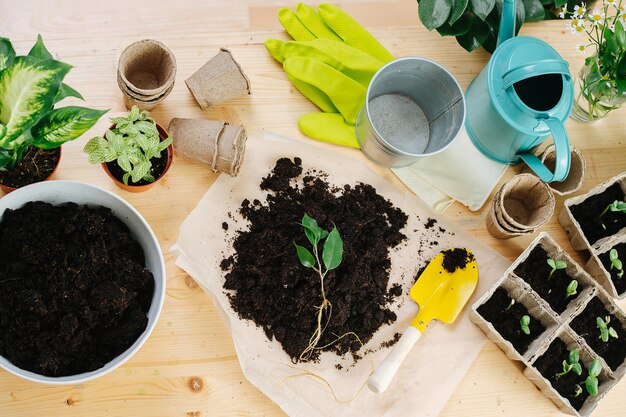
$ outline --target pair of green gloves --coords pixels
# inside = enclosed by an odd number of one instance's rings
[[[275,39],[268,39],[265,44],[272,57],[282,64],[289,79],[295,87],[323,111],[301,116],[298,122],[299,129],[306,135],[315,139],[336,144],[358,148],[355,133],[355,124],[357,116],[365,101],[366,91],[372,77],[384,64],[395,59],[387,50],[350,16],[337,7],[329,4],[321,4],[317,11],[311,7],[301,3],[296,8],[295,13],[286,8],[279,10],[278,17],[286,32],[295,40],[287,42]]]

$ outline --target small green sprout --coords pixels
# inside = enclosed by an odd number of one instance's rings
[[[585,381],[584,381],[587,392],[592,396],[596,396],[598,393],[598,381],[597,377],[600,375],[601,369],[601,365],[599,359],[594,359],[591,364],[588,370],[588,375]]]
[[[570,298],[569,297],[574,295],[577,294],[578,281],[574,280],[572,280],[568,285],[566,288],[566,298]]]
[[[606,207],[598,217],[598,220],[602,218],[608,211],[615,212],[621,212],[625,214],[626,214],[626,201],[622,201],[616,200],[614,201],[608,205]],[[606,227],[604,223],[601,223],[603,230],[606,230]]]
[[[582,387],[580,385],[576,385],[574,396],[574,397],[578,397],[583,391]]]
[[[565,375],[571,371],[578,375],[582,375],[582,367],[579,361],[579,355],[578,351],[574,349],[574,350],[569,351],[568,358],[565,360],[563,360],[563,372],[557,373],[555,376],[557,379],[562,376]]]
[[[618,279],[621,279],[624,274],[623,265],[621,260],[619,259],[617,250],[615,249],[611,249],[609,253],[609,259],[611,263],[610,267],[611,271],[612,269],[616,269],[618,271],[617,276]]]
[[[524,315],[520,320],[520,327],[523,333],[524,333],[527,335],[531,334],[530,333],[530,327],[529,329],[530,322],[530,318],[528,315]]]
[[[600,335],[599,337],[603,342],[607,343],[610,337],[617,339],[618,335],[616,331],[613,327],[609,327],[608,325],[610,322],[610,316],[606,316],[604,319],[600,317],[596,318],[597,327],[600,331]]]
[[[514,298],[511,298],[509,303],[507,307],[506,306],[505,311],[509,311],[516,302]]]
[[[548,257],[547,262],[547,263],[551,268],[548,279],[550,279],[556,270],[563,269],[565,269],[567,266],[566,262],[557,260],[554,260]]]

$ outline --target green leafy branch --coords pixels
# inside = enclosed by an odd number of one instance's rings
[[[610,337],[617,339],[618,335],[616,331],[613,327],[609,326],[610,320],[610,316],[606,316],[605,318],[599,317],[596,318],[597,328],[599,329],[600,333],[599,337],[603,342],[607,343]]]
[[[455,36],[458,43],[467,51],[471,51],[482,46],[490,53],[495,50],[503,5],[503,0],[418,0],[419,6],[418,14],[423,25],[429,30],[435,29],[443,36]],[[572,8],[581,1],[573,0],[517,0],[516,5],[516,34],[524,22],[557,18],[557,9],[564,6]]]
[[[616,249],[611,249],[609,253],[610,267],[611,271],[613,269],[617,270],[617,278],[620,279],[623,277],[624,273],[622,261],[619,258],[619,257],[618,253]]]
[[[316,328],[309,340],[309,344],[301,354],[299,360],[305,360],[309,359],[315,349],[319,349],[318,345],[324,330],[328,324],[332,315],[332,305],[326,296],[324,281],[328,272],[337,268],[341,263],[343,259],[343,242],[336,226],[329,232],[318,226],[317,221],[305,213],[301,222],[305,234],[312,247],[313,253],[303,246],[294,243],[300,263],[305,267],[313,269],[319,275],[322,301],[321,305],[317,307],[316,322]],[[321,262],[318,246],[325,238],[321,255]],[[326,320],[324,320],[324,314],[328,311]],[[324,325],[321,324],[325,321]]]
[[[531,322],[530,316],[526,315],[522,316],[519,323],[520,323],[520,327],[523,333],[527,335],[530,335],[530,320]]]
[[[571,350],[568,355],[567,359],[563,361],[562,366],[563,364],[563,371],[554,375],[557,379],[564,375],[568,374],[569,372],[573,372],[577,375],[582,375],[582,367],[579,361],[579,354],[577,350]]]
[[[40,35],[27,56],[17,56],[9,39],[0,37],[0,172],[14,168],[23,158],[27,150],[32,146],[43,149],[54,149],[69,141],[76,139],[90,129],[107,110],[102,111],[76,106],[54,108],[56,104],[67,97],[83,98],[79,92],[62,82],[71,68],[68,64],[55,60],[52,55],[46,48]]]
[[[551,258],[547,258],[547,264],[549,265],[551,269],[549,274],[548,279],[550,279],[556,270],[565,269],[567,266],[566,262],[558,260],[555,260]]]
[[[115,117],[110,120],[116,126],[105,133],[105,138],[98,136],[91,139],[85,146],[83,151],[88,154],[88,161],[93,164],[116,161],[125,173],[123,177],[124,184],[128,185],[129,178],[134,184],[142,180],[150,182],[156,181],[150,172],[152,167],[151,160],[159,157],[164,150],[174,141],[172,135],[162,141],[155,123],[147,111],[141,111],[134,105],[127,117]]]

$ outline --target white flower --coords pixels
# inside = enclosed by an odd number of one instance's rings
[[[626,8],[623,3],[622,5],[620,2],[620,4],[615,6],[617,11],[618,11],[618,14],[623,14]]]
[[[591,22],[596,26],[601,25],[603,24],[603,20],[605,16],[604,12],[597,9],[595,9],[588,15]]]
[[[568,25],[569,28],[572,33],[576,35],[582,35],[584,31],[583,21],[578,19],[572,19]]]
[[[565,12],[566,14],[565,10],[561,10],[559,14],[559,18],[561,19],[565,19]]]
[[[581,43],[579,43],[575,46],[577,46],[577,49],[580,54],[585,54],[586,50],[587,49],[585,44]]]
[[[579,5],[574,6],[574,16],[577,17],[582,18],[586,13],[587,12],[586,5],[585,3],[581,3],[580,7]]]
[[[611,5],[615,6],[617,5],[617,1],[615,0],[603,0],[603,3],[606,5]]]

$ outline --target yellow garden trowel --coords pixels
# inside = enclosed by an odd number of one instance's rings
[[[408,353],[432,319],[436,319],[447,324],[453,323],[472,295],[478,282],[478,271],[476,261],[470,250],[457,248],[440,252],[432,259],[410,291],[410,296],[419,305],[419,312],[388,355],[368,379],[368,385],[371,390],[377,393],[385,391]]]

